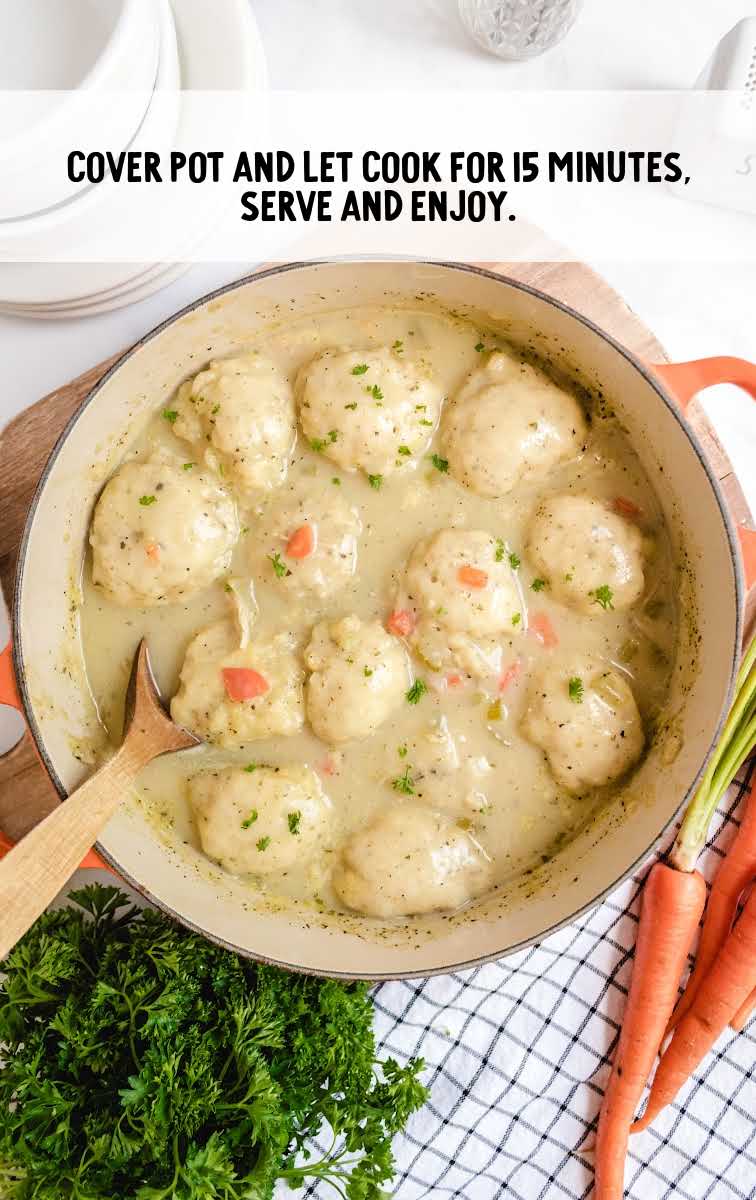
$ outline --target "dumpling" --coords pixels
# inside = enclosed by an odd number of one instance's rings
[[[449,529],[440,531],[415,545],[406,569],[405,588],[408,600],[424,618],[431,619],[448,630],[482,636],[517,630],[523,624],[522,607],[515,578],[503,542],[484,531]]]
[[[363,914],[382,918],[413,915],[455,909],[484,892],[492,885],[492,874],[490,860],[475,839],[449,816],[423,807],[408,804],[395,806],[384,811],[366,828],[354,834],[345,845],[341,861],[334,870],[333,885],[337,895],[348,908]]]
[[[429,446],[439,415],[442,397],[440,390],[423,368],[390,349],[340,352],[326,351],[301,370],[297,384],[301,426],[311,446],[345,469],[360,469],[370,476],[382,476],[416,465]]]
[[[295,650],[295,640],[290,633],[281,633],[265,639],[252,637],[243,623],[229,617],[201,631],[188,646],[181,671],[179,687],[171,703],[171,715],[176,722],[211,744],[230,749],[242,749],[248,743],[274,735],[287,736],[297,734],[304,726],[303,691],[303,670]]]
[[[285,478],[296,435],[295,412],[292,388],[275,364],[257,353],[212,362],[209,366],[179,388],[173,408],[168,410],[174,433],[191,444],[195,455],[218,472],[240,493],[268,490],[281,484]]]
[[[526,554],[540,576],[547,580],[552,595],[562,603],[585,612],[629,608],[640,596],[644,587],[643,538],[638,528],[611,510],[601,501],[586,495],[566,493],[549,498],[540,504],[531,522],[527,537]]]
[[[494,352],[484,366],[477,368],[446,408],[441,427],[442,451],[456,480],[478,494],[489,497],[502,497],[523,482],[546,473],[558,463],[577,454],[586,438],[586,421],[580,405],[570,393],[558,387],[541,371],[502,352]]]
[[[332,622],[322,622],[314,628],[311,641],[305,652],[305,662],[311,673],[306,688],[307,717],[316,735],[327,743],[336,744],[369,736],[403,703],[411,681],[408,657],[401,643],[386,632],[378,621],[364,622],[354,615]]]
[[[410,643],[415,653],[429,669],[439,672],[451,667],[478,678],[499,674],[502,660],[502,638],[522,633],[525,618],[515,576],[503,541],[481,531],[452,529],[441,531],[419,542],[410,556],[399,598],[399,615],[404,617]]]
[[[282,873],[307,864],[328,834],[330,822],[330,803],[315,772],[306,765],[275,767],[251,764],[245,768],[230,767],[222,770],[200,772],[188,780],[189,801],[195,817],[202,850],[226,870],[235,874],[269,875]]]
[[[358,539],[362,531],[362,523],[358,511],[343,498],[338,488],[328,485],[328,489],[314,487],[289,497],[280,504],[276,502],[261,518],[250,537],[252,567],[257,577],[275,583],[283,589],[298,595],[311,593],[322,599],[340,591],[352,578],[356,572]]]
[[[211,583],[229,569],[234,546],[240,533],[235,503],[217,482],[197,469],[183,471],[182,465],[157,458],[147,461],[129,460],[106,483],[95,508],[89,538],[93,553],[92,580],[118,604],[135,607],[150,607],[179,601]]]
[[[552,660],[533,677],[529,686],[522,728],[526,737],[544,751],[556,781],[570,791],[577,793],[612,782],[627,772],[640,758],[644,745],[644,736],[638,708],[629,684],[622,675],[598,660],[586,657],[559,661]]]

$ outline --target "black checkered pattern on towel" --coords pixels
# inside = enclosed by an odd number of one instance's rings
[[[382,1052],[403,1061],[416,1054],[426,1060],[430,1100],[394,1145],[399,1169],[393,1194],[397,1200],[553,1200],[587,1198],[592,1192],[592,1147],[595,1123],[626,997],[637,925],[639,890],[648,867],[594,911],[540,944],[502,962],[425,981],[387,983],[375,989],[376,1027]],[[752,1200],[756,1195],[756,1019],[737,1038],[728,1031],[677,1100],[648,1131],[631,1139],[626,1195],[633,1200]],[[716,827],[702,864],[709,879],[738,826],[738,808],[756,774],[753,765],[741,784],[732,788],[716,820]],[[320,1200],[335,1194],[321,1184],[302,1195]]]

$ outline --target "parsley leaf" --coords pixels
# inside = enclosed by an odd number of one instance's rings
[[[361,363],[356,365],[352,368],[351,373],[354,376],[359,376],[365,374],[369,369],[367,363]]]
[[[442,473],[448,472],[449,464],[448,460],[445,459],[435,453],[431,457],[431,461],[437,470]]]
[[[403,341],[400,339],[396,339],[392,346],[392,350],[397,354],[401,354],[403,351]]]
[[[402,456],[411,456],[412,452],[408,446],[404,445],[400,445],[398,448],[398,454]]]
[[[292,835],[298,835],[300,831],[300,824],[302,815],[300,810],[288,812],[287,821],[289,830]]]
[[[546,581],[542,578],[535,578],[531,584],[531,589],[536,592],[539,592],[545,589],[547,585]]]
[[[486,349],[484,343],[479,341],[474,348],[476,352],[481,353]]]
[[[368,386],[365,389],[367,393],[371,395],[374,400],[378,401],[383,400],[384,394],[378,385],[372,385],[372,387]]]
[[[156,502],[157,498],[155,495],[143,495],[139,500],[139,504],[144,507],[150,506]]]
[[[583,702],[584,688],[582,680],[578,677],[570,677],[568,684],[568,691],[569,697],[573,702],[578,704]]]
[[[162,416],[169,424],[173,425],[178,418],[179,415],[177,411],[173,410],[166,409],[162,411]]]
[[[314,452],[319,453],[323,451],[327,444],[326,440],[316,438],[312,438],[309,443],[310,447]]]
[[[258,811],[253,808],[247,818],[244,819],[241,824],[241,828],[246,831],[249,827],[258,820]]]
[[[392,781],[392,788],[396,791],[406,795],[415,795],[415,787],[414,782],[410,774],[410,767],[408,766],[402,776],[397,778]]]
[[[521,559],[515,552],[511,552],[508,556],[511,569],[514,571],[518,570],[521,564]]]
[[[426,683],[420,679],[416,679],[412,686],[406,693],[406,700],[411,704],[416,705],[426,693],[428,689]]]
[[[378,490],[381,488],[383,480],[383,476],[379,474],[368,474],[367,478],[371,488]]]
[[[258,852],[264,852],[269,846],[271,842],[271,836],[264,836],[257,841],[256,846]]]
[[[272,565],[275,574],[279,579],[291,575],[291,571],[282,560],[279,552],[277,552],[272,555],[267,556]]]
[[[613,602],[613,593],[610,587],[606,584],[600,586],[592,593],[595,601],[606,611],[614,608]]]

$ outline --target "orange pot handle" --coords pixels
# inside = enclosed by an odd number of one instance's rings
[[[0,704],[22,711],[22,706],[16,684],[12,661],[12,653],[11,642],[0,652]]]
[[[4,705],[23,712],[23,708],[17,687],[13,669],[11,644],[9,643],[0,653],[0,705]],[[92,849],[81,862],[79,867],[110,870],[109,865]],[[13,843],[0,831],[0,859],[12,849]]]
[[[756,364],[736,357],[719,356],[682,363],[651,364],[651,369],[662,381],[684,413],[695,394],[711,386],[727,383],[739,386],[756,400]],[[744,576],[747,590],[756,585],[756,531],[739,526],[737,530],[740,543]]]

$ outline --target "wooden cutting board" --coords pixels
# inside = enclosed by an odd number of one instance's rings
[[[103,374],[117,360],[117,354],[44,398],[16,418],[0,434],[0,584],[10,609],[18,550],[27,512],[42,469],[62,429]],[[480,264],[537,288],[562,301],[588,317],[640,357],[648,361],[664,361],[667,356],[655,337],[606,282],[583,264],[571,262]],[[56,794],[27,733],[19,744],[0,759],[0,830],[16,841],[59,802]],[[708,421],[694,400],[687,415],[723,487],[733,517],[738,524],[752,524],[748,506],[730,464]]]

